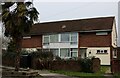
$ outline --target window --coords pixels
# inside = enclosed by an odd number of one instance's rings
[[[106,50],[97,50],[97,53],[95,54],[107,54],[109,52]]]
[[[97,53],[100,53],[100,50],[97,50]]]
[[[44,37],[43,35],[43,43],[45,44],[49,44],[49,35],[45,35]]]
[[[108,33],[106,32],[97,32],[96,35],[108,35]]]
[[[54,34],[56,35],[50,35],[50,42],[55,43],[53,42],[58,42],[58,34]]]
[[[61,48],[63,49],[60,49],[60,57],[69,57],[69,49],[65,48]]]
[[[113,49],[113,58],[117,58],[117,50]]]
[[[73,48],[72,50],[71,48],[71,57],[77,57],[77,55],[78,49]]]
[[[104,50],[104,53],[107,53],[107,50]]]
[[[64,34],[66,33],[62,34],[61,35],[61,42],[69,42],[69,34]]]
[[[71,34],[70,43],[73,44],[77,44],[77,33],[73,33]]]
[[[59,56],[59,50],[57,49],[50,49],[51,53],[52,51],[54,56]]]
[[[30,36],[25,36],[27,37],[23,37],[23,39],[28,39],[32,37]]]

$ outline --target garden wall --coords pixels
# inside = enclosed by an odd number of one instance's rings
[[[98,72],[100,69],[100,59],[99,58],[95,58],[91,59],[90,63],[89,60],[61,60],[47,61],[43,61],[37,58],[33,60],[32,61],[32,66],[31,67],[35,69],[41,69],[42,71],[42,69],[57,70],[73,71],[90,72]]]
[[[115,58],[112,62],[112,72],[115,73],[120,73],[120,60],[116,59]]]

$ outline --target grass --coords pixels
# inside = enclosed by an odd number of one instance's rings
[[[115,77],[113,78],[120,78],[120,73],[116,73],[112,75]]]
[[[109,66],[101,66],[101,68],[99,72],[95,73],[91,73],[77,72],[66,71],[60,70],[52,71],[52,70],[49,72],[62,74],[69,76],[77,77],[84,78],[91,78],[89,77],[96,78],[105,78],[104,75],[104,73],[108,70]]]

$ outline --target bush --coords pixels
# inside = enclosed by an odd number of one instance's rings
[[[86,59],[81,59],[79,60],[81,67],[81,71],[84,72],[91,73],[92,71],[91,66],[92,68],[92,60],[88,58],[84,58]]]
[[[30,53],[31,57],[36,58],[38,58],[42,60],[53,60],[53,53],[49,51],[38,51]]]

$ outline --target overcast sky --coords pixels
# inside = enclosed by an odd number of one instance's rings
[[[67,20],[82,19],[89,18],[100,17],[115,16],[117,28],[117,32],[118,30],[118,1],[120,0],[96,0],[98,1],[94,0],[62,0],[58,1],[52,0],[34,0],[34,6],[36,7],[40,14],[39,17],[39,22],[47,22],[56,21]],[[120,47],[120,38],[118,42],[118,43]]]
[[[67,20],[82,19],[89,18],[100,17],[115,16],[117,28],[117,32],[119,28],[120,30],[120,25],[118,29],[118,1],[120,0],[33,0],[34,2],[34,6],[36,7],[40,14],[39,17],[39,22],[47,22],[56,21]],[[119,38],[119,40],[118,43],[120,47],[120,36],[118,36]],[[120,35],[120,32],[119,33]]]

